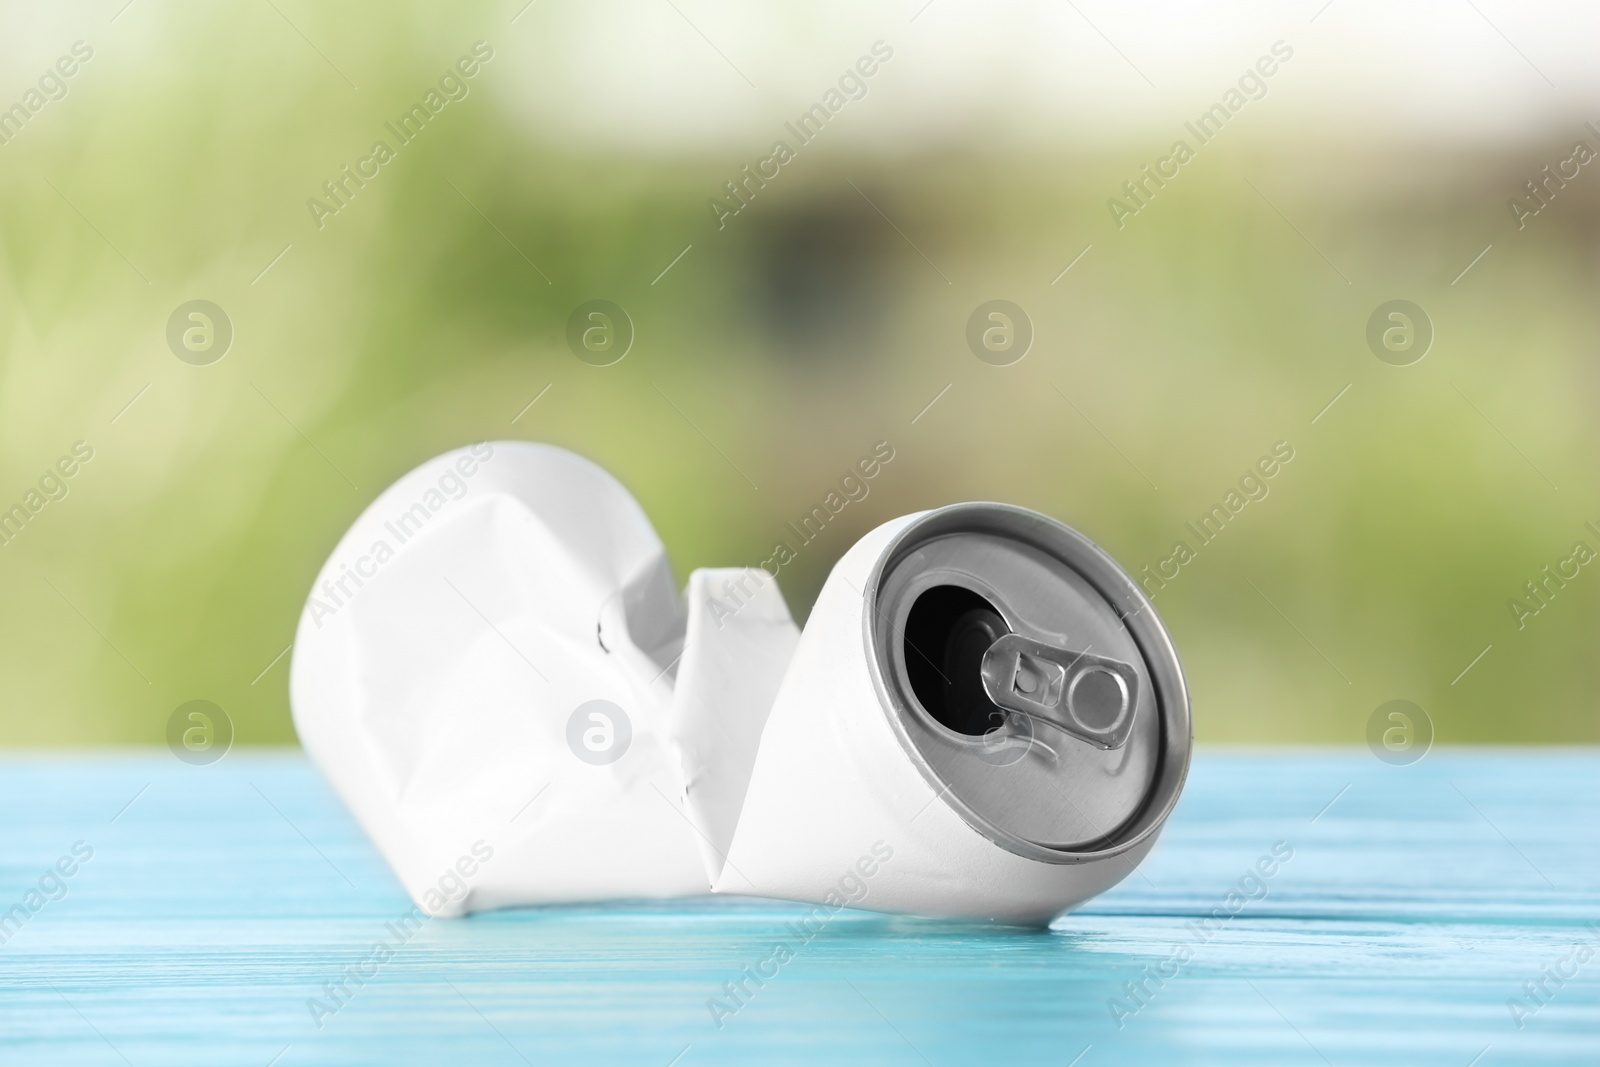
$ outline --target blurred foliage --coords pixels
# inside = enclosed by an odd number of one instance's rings
[[[618,474],[652,515],[678,569],[757,562],[876,440],[894,444],[896,460],[782,576],[798,619],[852,540],[887,518],[946,502],[992,498],[1044,510],[1083,530],[1134,571],[1157,562],[1275,441],[1289,441],[1296,459],[1156,598],[1190,674],[1200,740],[1360,742],[1373,708],[1401,696],[1429,710],[1442,742],[1594,742],[1600,576],[1586,568],[1519,632],[1506,602],[1600,522],[1595,482],[1597,180],[1590,174],[1520,233],[1503,203],[1548,160],[1534,153],[1377,152],[1323,132],[1219,139],[1119,231],[1104,203],[1149,153],[1001,150],[860,154],[818,142],[720,231],[705,204],[759,150],[620,156],[544,139],[514,118],[494,86],[518,59],[503,45],[471,87],[319,231],[304,205],[480,35],[460,12],[439,28],[334,30],[359,92],[266,7],[194,7],[179,32],[119,51],[108,33],[70,91],[0,151],[0,508],[11,506],[80,438],[96,455],[0,555],[0,741],[11,744],[159,743],[172,708],[201,696],[229,710],[241,742],[291,742],[285,650],[314,573],[350,522],[384,486],[425,458],[474,439],[525,438],[573,448]],[[615,367],[585,366],[565,348],[566,316],[594,297],[621,303],[638,329],[633,351]],[[1426,307],[1438,334],[1426,359],[1401,369],[1377,361],[1363,341],[1370,311],[1397,296]],[[1031,353],[1009,368],[975,360],[963,337],[973,307],[999,296],[1022,305],[1037,329]],[[227,358],[203,368],[175,360],[163,337],[172,309],[195,297],[220,303],[236,329]],[[1559,127],[1538,142],[1565,145],[1575,132]]]

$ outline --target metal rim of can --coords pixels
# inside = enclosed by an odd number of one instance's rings
[[[897,532],[875,562],[863,594],[863,637],[869,674],[882,711],[903,750],[935,792],[977,832],[1008,851],[1025,858],[1053,864],[1080,864],[1116,857],[1137,847],[1157,834],[1175,806],[1186,778],[1192,749],[1192,720],[1187,684],[1171,637],[1137,582],[1105,551],[1068,525],[1030,509],[994,502],[972,502],[945,506],[922,513]],[[1102,597],[1119,618],[1139,650],[1154,688],[1161,729],[1159,768],[1142,808],[1101,847],[1063,849],[1048,847],[1013,834],[968,807],[928,761],[906,729],[898,695],[885,676],[886,649],[879,648],[880,593],[885,577],[920,545],[934,538],[954,533],[988,533],[1017,540],[1065,563]]]

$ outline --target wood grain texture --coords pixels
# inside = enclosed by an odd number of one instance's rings
[[[236,751],[214,767],[188,767],[165,753],[11,756],[0,761],[0,908],[11,908],[80,840],[95,852],[0,948],[0,1061],[7,1065],[607,1064],[810,1063],[935,1064],[1435,1064],[1456,1067],[1600,1061],[1600,751],[1438,750],[1413,767],[1387,767],[1362,750],[1201,750],[1179,809],[1152,858],[1113,891],[1041,934],[843,911],[805,940],[789,925],[807,909],[765,901],[725,900],[524,910],[429,922],[318,1028],[307,1005],[341,969],[364,958],[410,904],[376,853],[298,751]],[[718,1025],[709,1006],[781,941],[794,956]],[[1506,1003],[1556,965],[1579,969],[1518,1027]],[[1294,855],[1259,883],[1243,879],[1278,841]],[[1596,946],[1595,958],[1572,964],[1574,943]],[[1124,983],[1143,981],[1142,1007]]]

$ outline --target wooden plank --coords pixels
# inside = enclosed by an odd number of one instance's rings
[[[726,900],[525,910],[428,923],[319,1027],[307,1005],[346,967],[366,958],[409,904],[382,862],[298,751],[237,751],[215,767],[187,767],[165,754],[44,755],[0,760],[0,909],[20,901],[77,841],[90,858],[0,948],[0,1061],[8,1064],[537,1064],[874,1063],[1225,1064],[1597,1064],[1600,1053],[1600,751],[1438,750],[1413,767],[1388,767],[1361,750],[1201,751],[1179,810],[1153,857],[1118,888],[1042,934],[846,911],[807,939],[790,925],[804,909],[770,902]],[[775,975],[736,997],[728,989],[783,942],[794,954]],[[1542,979],[1551,996],[1517,1024],[1507,1003]],[[1544,967],[1578,968],[1558,986]],[[1574,943],[1594,945],[1594,958],[1576,963]]]

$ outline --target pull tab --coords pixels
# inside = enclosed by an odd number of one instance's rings
[[[1105,750],[1123,747],[1131,731],[1138,694],[1138,675],[1130,664],[1084,652],[1072,652],[1009,632],[995,640],[983,656],[980,673],[985,691],[994,704],[1060,730]]]

